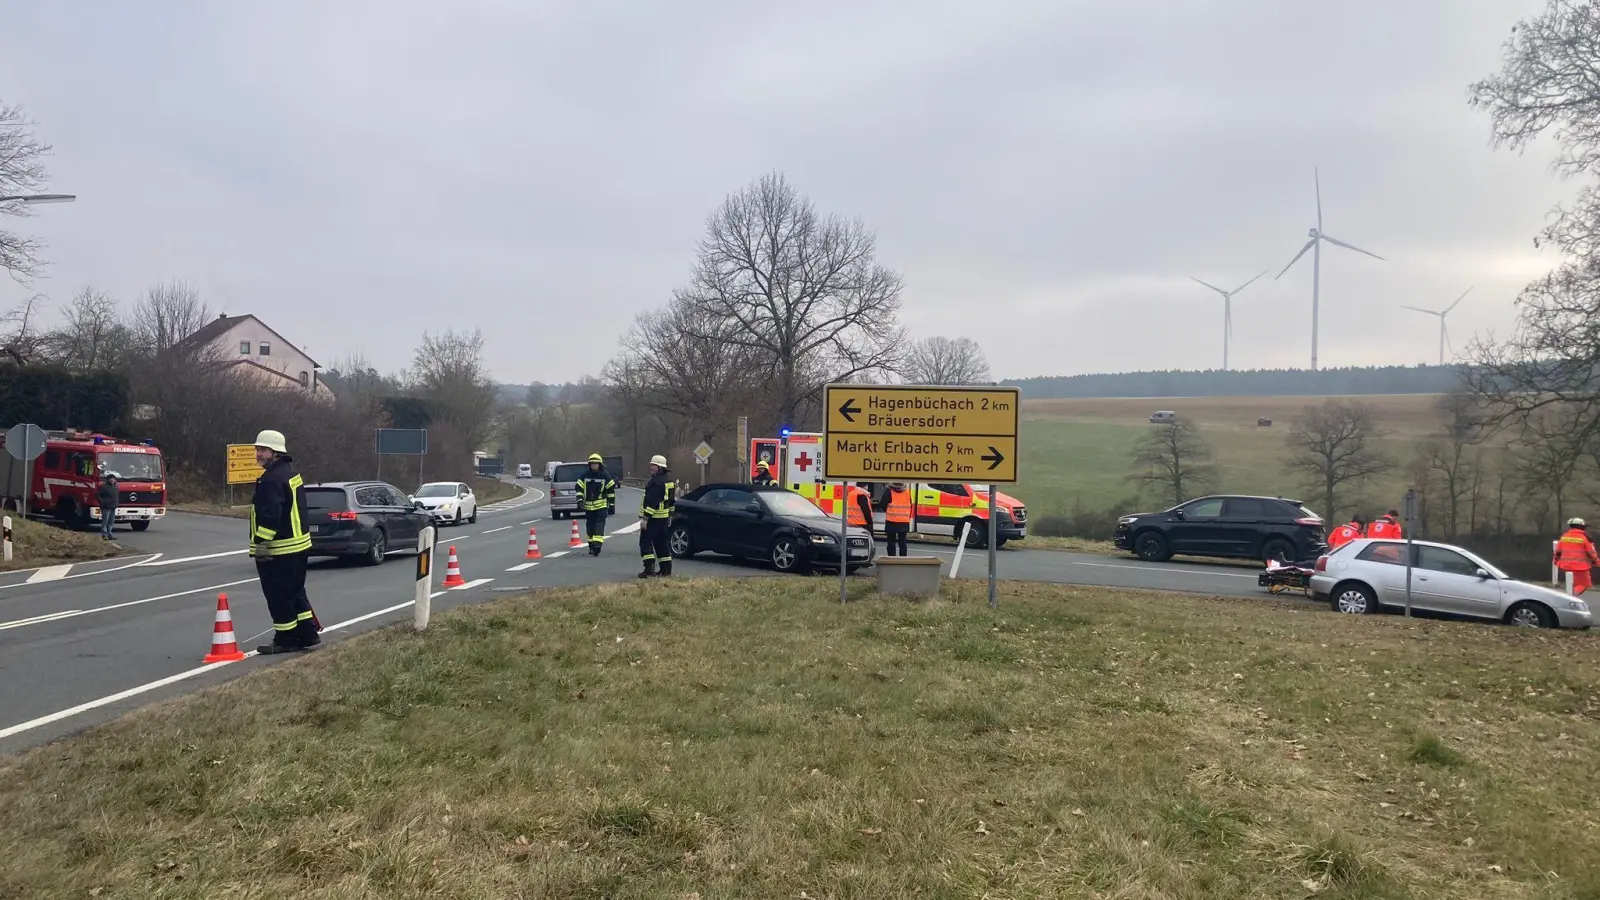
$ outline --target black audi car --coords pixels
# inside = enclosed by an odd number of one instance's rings
[[[795,572],[815,568],[838,570],[841,561],[840,520],[827,516],[806,498],[777,486],[758,486],[735,483],[715,483],[700,486],[678,500],[669,533],[670,550],[676,558],[688,558],[699,552],[711,552],[751,559],[764,559],[780,572]],[[849,528],[844,558],[850,572],[873,564],[876,551],[871,534],[863,528]]]
[[[1196,498],[1160,513],[1135,513],[1119,517],[1114,536],[1114,545],[1147,561],[1164,561],[1175,555],[1286,561],[1312,559],[1327,550],[1323,520],[1294,499],[1228,495]]]
[[[418,507],[398,488],[383,482],[363,481],[309,485],[301,488],[307,507],[307,527],[312,539],[312,556],[359,559],[369,565],[379,565],[391,550],[418,550],[422,529],[431,524],[431,512]]]

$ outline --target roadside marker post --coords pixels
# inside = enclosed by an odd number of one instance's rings
[[[11,562],[13,559],[13,541],[12,522],[11,517],[5,516],[3,519],[3,557],[5,562]]]
[[[1403,501],[1403,518],[1406,544],[1406,564],[1405,616],[1409,618],[1412,614],[1412,570],[1414,559],[1414,539],[1415,521],[1419,516],[1419,498],[1414,488],[1406,492]]]
[[[887,481],[986,482],[988,491],[988,599],[990,608],[997,608],[998,485],[1017,483],[1020,410],[1020,388],[994,385],[972,386],[880,385],[828,384],[824,393],[825,428],[822,478],[831,482]]]
[[[420,632],[428,627],[431,611],[431,558],[433,553],[436,533],[433,526],[425,526],[419,537],[419,552],[416,559],[416,570],[414,592],[414,627]]]
[[[963,523],[950,571],[949,578],[953,580],[957,577],[963,554],[970,532],[970,519],[962,522]]]

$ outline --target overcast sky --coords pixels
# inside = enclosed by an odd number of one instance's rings
[[[825,211],[860,217],[879,234],[880,261],[905,274],[903,321],[915,335],[970,335],[985,347],[997,377],[1216,366],[1221,362],[1221,299],[1187,279],[1191,274],[1228,286],[1273,270],[1235,300],[1234,368],[1306,365],[1310,347],[1311,259],[1273,282],[1314,224],[1313,166],[1321,168],[1326,233],[1387,257],[1386,263],[1334,248],[1323,255],[1322,365],[1433,362],[1438,321],[1397,306],[1441,307],[1475,284],[1450,321],[1458,348],[1475,332],[1508,331],[1517,289],[1553,264],[1530,242],[1551,207],[1577,188],[1548,174],[1545,155],[1490,150],[1487,117],[1466,107],[1465,85],[1495,70],[1511,24],[1543,7],[1543,0],[1353,0],[1324,4],[1260,0],[997,0],[843,0],[792,5],[676,0],[586,3],[509,0],[92,4],[0,0],[0,100],[24,104],[54,149],[52,189],[80,195],[21,224],[47,241],[51,270],[32,288],[62,302],[88,282],[129,301],[157,279],[187,278],[219,312],[256,314],[328,367],[356,350],[385,370],[405,366],[423,330],[483,328],[491,372],[502,382],[563,381],[598,372],[628,322],[685,280],[706,215],[730,192],[768,171],[782,170]],[[0,307],[33,292],[0,279]]]

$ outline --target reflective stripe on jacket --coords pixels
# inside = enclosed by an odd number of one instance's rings
[[[645,488],[640,513],[642,517],[649,519],[669,519],[675,510],[675,502],[676,484],[664,470],[652,476]]]
[[[253,557],[272,557],[307,552],[311,549],[311,537],[305,526],[305,502],[301,491],[303,480],[294,467],[292,458],[281,454],[269,464],[256,482],[251,506],[249,555]]]
[[[603,510],[615,504],[616,483],[603,467],[597,471],[587,471],[576,483],[577,498],[582,510],[589,512]]]
[[[1555,562],[1558,568],[1563,571],[1583,571],[1600,566],[1600,557],[1597,557],[1596,548],[1584,531],[1574,528],[1565,532],[1558,541]]]
[[[912,503],[909,490],[898,490],[891,488],[888,493],[888,501],[885,516],[885,522],[891,524],[909,524],[912,519]]]

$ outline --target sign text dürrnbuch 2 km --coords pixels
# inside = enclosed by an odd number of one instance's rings
[[[859,385],[828,385],[825,392],[826,421],[824,466],[826,479],[880,481],[906,479],[943,479],[981,483],[1015,483],[1020,394],[1017,388]]]

